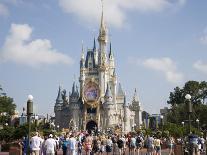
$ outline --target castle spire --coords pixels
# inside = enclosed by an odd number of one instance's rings
[[[102,9],[101,22],[99,30],[99,35],[98,37],[99,47],[98,62],[99,66],[105,66],[107,60],[106,51],[107,36],[107,32],[104,20],[103,5],[103,0],[102,1]]]
[[[112,94],[109,84],[107,82],[107,88],[105,94],[105,98],[107,102],[112,102],[113,95]]]
[[[81,59],[84,60],[84,51],[83,40],[82,41],[82,48],[81,55]]]
[[[62,95],[61,85],[60,87],[59,85],[58,95],[56,100],[56,104],[59,104],[63,102]]]
[[[109,58],[112,59],[113,59],[113,54],[111,46],[111,42],[110,41],[110,45]]]
[[[135,89],[133,98],[133,102],[139,102],[139,98],[138,97],[136,87]]]
[[[96,41],[94,36],[94,43],[93,48],[93,52],[96,52]]]
[[[102,11],[101,18],[101,22],[99,30],[99,34],[98,39],[99,42],[103,42],[106,43],[107,41],[106,28],[104,20],[104,13],[103,9],[104,11],[103,6],[103,0],[101,0],[102,4]]]

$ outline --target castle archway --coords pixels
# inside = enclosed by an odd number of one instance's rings
[[[92,132],[90,131],[95,131],[96,133],[97,129],[97,123],[94,121],[93,120],[89,121],[86,125],[86,131],[87,129],[90,134]]]

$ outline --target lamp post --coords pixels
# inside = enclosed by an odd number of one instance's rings
[[[28,95],[27,106],[27,116],[28,130],[28,149],[27,147],[28,151],[28,154],[30,154],[30,138],[31,124],[31,116],[33,113],[33,96],[32,95]]]
[[[199,130],[199,119],[196,119],[197,126],[198,132]]]
[[[61,126],[57,125],[57,130],[59,133],[59,127]]]
[[[161,123],[161,127],[163,133],[163,120],[164,116],[162,115],[160,115]]]
[[[187,99],[188,111],[188,119],[189,123],[188,121],[189,125],[189,133],[191,133],[191,118],[192,108],[191,99],[191,95],[190,94],[186,94],[185,97],[186,101]]]
[[[182,122],[181,123],[183,128],[184,128],[184,124],[186,123]]]

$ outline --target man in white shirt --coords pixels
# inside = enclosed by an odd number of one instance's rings
[[[75,139],[73,134],[71,134],[68,145],[69,153],[69,155],[75,155],[76,153],[76,146],[77,142],[76,139]]]
[[[43,141],[43,139],[38,136],[38,131],[37,133],[36,131],[35,136],[32,137],[30,141],[31,154],[34,155],[39,155],[40,153],[40,148]]]
[[[44,145],[46,149],[46,155],[55,155],[56,147],[56,142],[53,138],[53,136],[54,135],[50,134],[48,139],[46,140]]]

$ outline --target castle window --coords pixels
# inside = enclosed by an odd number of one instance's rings
[[[88,108],[87,111],[87,113],[94,114],[96,113],[96,108]]]

